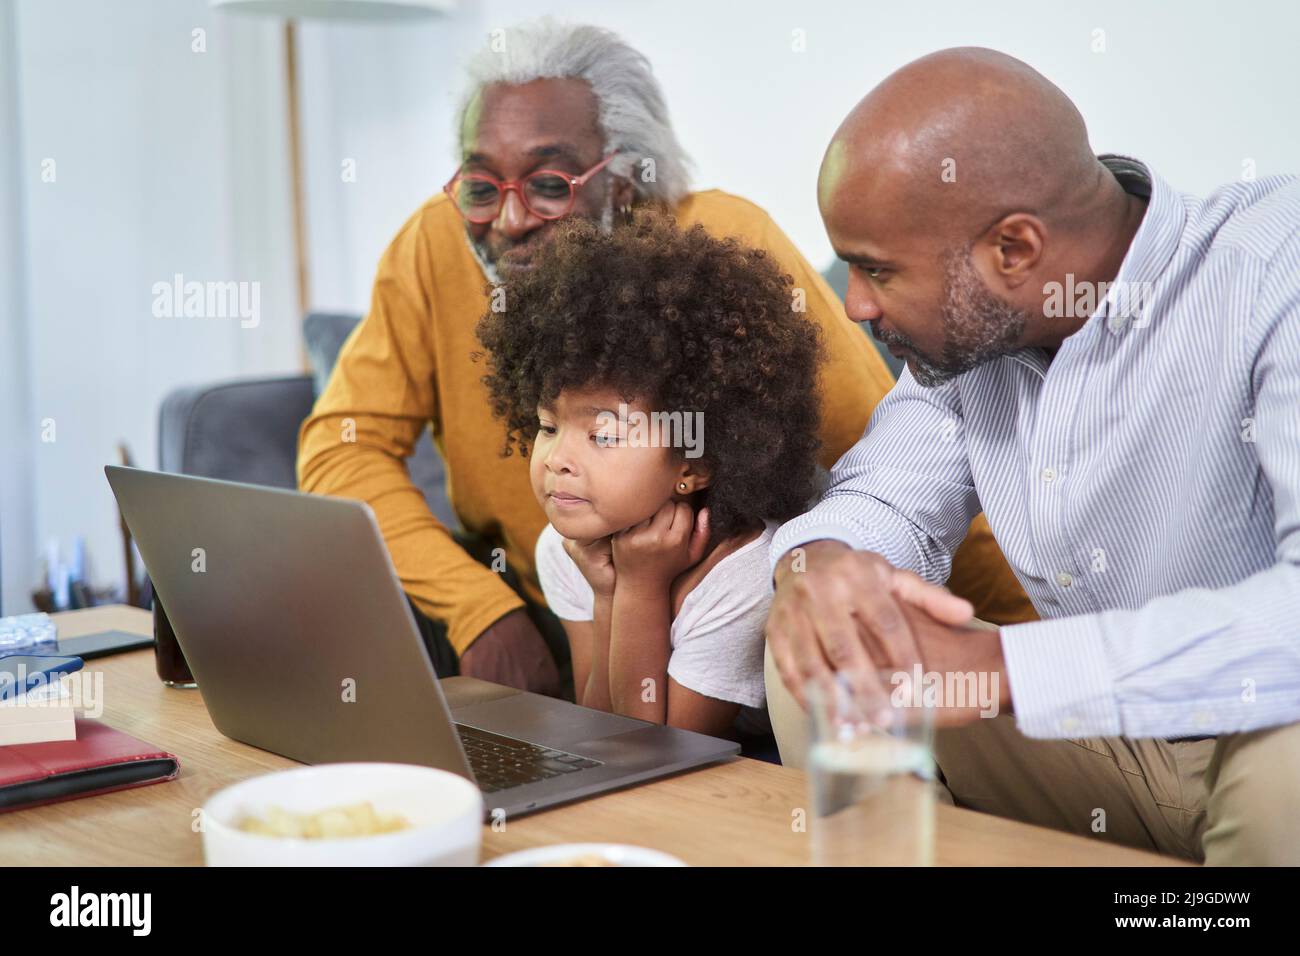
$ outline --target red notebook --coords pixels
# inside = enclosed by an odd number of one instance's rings
[[[76,741],[57,741],[0,747],[0,813],[76,798],[137,787],[173,779],[179,774],[180,764],[176,756],[92,719],[76,718]]]

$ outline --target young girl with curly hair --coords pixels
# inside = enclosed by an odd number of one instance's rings
[[[718,736],[764,731],[764,627],[771,594],[767,547],[778,524],[804,511],[815,491],[819,403],[815,387],[821,351],[817,328],[797,309],[798,293],[770,256],[732,239],[715,239],[698,226],[684,231],[662,213],[644,212],[608,231],[584,220],[565,221],[536,255],[531,269],[513,273],[504,291],[504,307],[481,318],[476,331],[488,354],[487,386],[494,411],[508,427],[504,452],[528,455],[532,488],[550,522],[536,544],[538,574],[549,606],[563,622],[571,647],[578,704]]]

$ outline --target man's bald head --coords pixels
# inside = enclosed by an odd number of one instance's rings
[[[929,54],[897,70],[862,99],[842,123],[826,156],[819,198],[826,213],[838,187],[887,189],[907,202],[913,222],[956,234],[960,228],[977,229],[1005,212],[1019,210],[1056,217],[1072,213],[1071,197],[1105,173],[1089,147],[1084,118],[1060,89],[1025,63],[1000,52],[979,48],[957,48]]]
[[[856,321],[871,321],[873,335],[901,353],[921,384],[936,384],[1026,344],[1041,344],[1069,333],[1042,324],[1042,285],[1069,264],[1086,273],[1103,261],[1094,250],[1112,253],[1111,237],[1133,220],[1133,208],[1119,184],[1092,152],[1082,116],[1062,91],[1027,64],[999,52],[980,48],[955,48],[924,56],[891,74],[858,103],[838,129],[823,161],[818,186],[819,205],[835,251],[851,266],[846,308]]]

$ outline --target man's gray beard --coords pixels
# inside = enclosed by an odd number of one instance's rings
[[[494,286],[503,285],[498,268],[487,257],[485,244],[473,239],[467,230],[465,234],[473,255],[488,281]],[[600,227],[602,232],[606,234],[612,231],[614,220],[612,197],[610,197],[600,217]]]
[[[1016,350],[1028,318],[1027,314],[990,293],[974,267],[969,246],[963,250],[950,250],[943,255],[945,300],[941,313],[944,341],[942,354],[938,360],[922,354],[909,337],[896,333],[886,333],[876,337],[887,344],[901,345],[911,350],[906,363],[914,379],[924,387],[936,387],[982,364]]]

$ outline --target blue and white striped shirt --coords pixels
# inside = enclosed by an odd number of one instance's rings
[[[1049,360],[1044,349],[1022,348],[934,388],[920,387],[907,369],[877,407],[861,440],[834,466],[829,491],[811,511],[783,525],[772,542],[772,563],[798,544],[828,538],[873,551],[937,584],[948,580],[953,552],[981,507],[1004,554],[1043,620],[1001,628],[1002,643],[1018,726],[1027,736],[1061,738],[1115,735],[1170,738],[1245,731],[1300,720],[1300,183],[1292,176],[1229,184],[1204,200],[1178,193],[1136,160],[1107,155],[1101,159],[1131,193],[1149,196],[1148,206],[1109,296]],[[1123,309],[1115,290],[1147,290]]]

